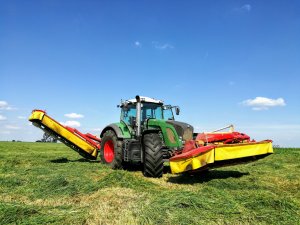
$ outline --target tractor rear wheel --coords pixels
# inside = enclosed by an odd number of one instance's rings
[[[161,137],[156,133],[151,133],[149,134],[145,134],[143,139],[144,151],[144,167],[143,174],[148,177],[156,177],[154,178],[162,177],[163,173],[163,159],[162,142]]]
[[[122,167],[122,142],[118,140],[117,136],[116,135],[112,130],[109,130],[104,133],[101,141],[101,145],[100,154],[101,162],[107,165],[113,169],[123,168]]]

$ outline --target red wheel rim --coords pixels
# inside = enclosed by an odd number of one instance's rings
[[[107,160],[105,161],[109,163],[113,161],[114,157],[114,145],[112,141],[113,140],[109,140],[105,142],[104,147],[104,159]]]

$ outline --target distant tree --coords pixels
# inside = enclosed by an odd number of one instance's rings
[[[56,138],[52,136],[50,136],[52,135],[46,132],[43,134],[43,138],[39,141],[39,140],[36,142],[47,142],[56,143],[57,142],[57,138]]]

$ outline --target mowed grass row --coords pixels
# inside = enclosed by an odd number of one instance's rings
[[[97,161],[89,161],[84,159],[75,152],[62,144],[34,143],[18,143],[0,142],[0,224],[42,224],[46,223],[57,224],[200,224],[300,224],[300,174],[300,149],[275,149],[275,154],[253,163],[221,168],[200,174],[188,175],[174,175],[166,173],[162,179],[145,178],[140,171],[112,170],[102,165]]]

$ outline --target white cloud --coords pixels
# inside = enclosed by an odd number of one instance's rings
[[[10,134],[12,132],[8,131],[0,131],[1,134]]]
[[[254,99],[249,99],[242,102],[243,105],[247,106],[252,107],[252,109],[257,111],[262,110],[267,110],[271,107],[281,106],[285,106],[286,104],[283,98],[273,99],[268,98],[264,97],[257,97]]]
[[[12,109],[8,104],[6,101],[0,101],[0,110],[11,110]]]
[[[16,110],[17,108],[9,106],[4,109],[6,110]]]
[[[173,49],[174,49],[174,46],[168,43],[162,44],[157,43],[159,42],[152,42],[152,43],[156,49],[162,50]]]
[[[5,101],[0,101],[0,110],[16,110],[17,108],[9,106],[9,104]]]
[[[237,13],[250,13],[251,9],[252,11],[252,6],[249,4],[245,4],[239,7],[234,8],[233,11]]]
[[[243,11],[250,12],[252,8],[252,6],[250,4],[246,4],[244,5],[239,9]]]
[[[3,121],[7,119],[5,116],[0,115],[0,121]]]
[[[21,119],[26,119],[26,117],[24,116],[19,116],[16,118]]]
[[[82,118],[85,116],[80,114],[74,113],[71,113],[63,115],[68,118],[75,119]]]
[[[136,47],[141,47],[141,43],[139,41],[135,41],[134,44]]]
[[[3,108],[8,106],[8,103],[5,101],[0,101],[0,108]]]
[[[76,121],[68,121],[64,122],[60,122],[62,125],[72,127],[80,127],[81,126],[80,122]]]
[[[12,130],[19,130],[20,128],[20,127],[12,125],[6,125],[5,128]]]

